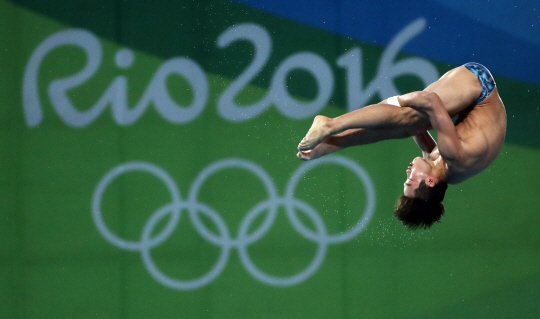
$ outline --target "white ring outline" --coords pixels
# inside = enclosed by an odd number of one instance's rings
[[[376,198],[372,181],[366,171],[355,162],[347,158],[339,156],[330,156],[317,159],[316,161],[310,161],[296,170],[287,185],[285,194],[287,214],[296,230],[302,234],[305,238],[315,238],[311,230],[305,226],[296,216],[293,209],[289,205],[293,200],[293,195],[297,185],[300,180],[307,172],[316,167],[325,164],[339,164],[351,170],[362,181],[365,188],[366,198],[366,202],[363,216],[356,225],[346,232],[338,234],[329,234],[327,238],[327,243],[332,244],[341,243],[351,239],[356,236],[366,228],[374,213]]]
[[[287,185],[285,196],[279,197],[272,179],[265,170],[256,164],[247,160],[236,158],[223,159],[209,165],[199,173],[191,187],[187,201],[181,201],[179,189],[168,173],[156,165],[144,162],[128,162],[115,167],[103,176],[93,193],[92,200],[92,216],[98,230],[105,239],[118,248],[133,251],[140,251],[143,263],[152,277],[165,286],[173,289],[184,290],[197,289],[210,283],[218,277],[226,266],[232,247],[237,249],[241,261],[248,273],[256,279],[269,285],[285,287],[299,284],[313,275],[324,261],[328,245],[340,243],[352,239],[365,229],[373,215],[375,206],[375,193],[373,184],[367,172],[357,163],[347,158],[339,156],[328,156],[313,162],[306,162],[293,173]],[[302,177],[310,170],[322,164],[337,164],[351,170],[363,183],[366,194],[366,201],[364,214],[357,224],[345,233],[335,234],[328,234],[324,222],[315,209],[303,201],[293,197],[294,190]],[[143,228],[139,242],[126,240],[116,235],[108,229],[101,215],[101,200],[108,185],[121,175],[133,171],[140,171],[152,174],[163,182],[171,195],[171,201],[153,213]],[[257,267],[248,255],[247,247],[261,238],[269,231],[275,220],[278,206],[284,206],[289,221],[295,230],[305,238],[318,244],[316,255],[307,267],[298,273],[291,276],[281,277],[266,274]],[[270,197],[251,208],[242,221],[236,238],[231,238],[229,230],[225,222],[213,208],[197,201],[198,194],[205,181],[215,173],[221,170],[230,168],[245,169],[261,179]],[[212,269],[204,275],[190,280],[179,280],[162,273],[151,258],[150,250],[169,238],[180,221],[181,213],[184,208],[188,210],[190,219],[195,229],[203,239],[221,248],[220,256]],[[217,225],[219,237],[207,229],[199,217],[199,212],[204,214]],[[264,210],[271,210],[258,229],[248,234],[249,226]],[[299,209],[312,220],[316,229],[316,233],[304,225],[296,215],[295,209]],[[171,217],[167,224],[159,234],[152,238],[151,233],[158,222],[169,213]]]
[[[192,185],[188,196],[188,200],[191,204],[189,207],[190,218],[197,231],[206,239],[211,242],[220,245],[212,234],[206,228],[193,209],[198,202],[197,197],[204,182],[215,173],[224,169],[231,168],[243,169],[252,172],[261,179],[268,193],[269,200],[275,202],[277,199],[277,191],[271,177],[259,166],[244,159],[234,158],[229,158],[212,163],[199,173]],[[271,212],[262,224],[262,228],[276,217],[278,205],[274,205]]]
[[[141,242],[130,241],[119,237],[107,228],[101,214],[101,201],[104,193],[108,185],[117,177],[126,173],[134,171],[142,171],[152,174],[160,179],[167,187],[171,196],[171,203],[181,203],[180,192],[174,180],[162,169],[154,164],[143,162],[130,162],[118,166],[107,173],[99,182],[93,194],[92,201],[92,216],[95,224],[99,231],[108,242],[122,249],[133,251],[140,250],[144,247]],[[178,224],[180,217],[180,211],[178,214],[174,214],[171,220],[164,229],[162,233],[154,238],[154,240],[149,242],[152,247],[160,244],[170,236]]]
[[[285,287],[295,285],[305,280],[313,275],[324,260],[325,254],[326,256],[327,245],[326,241],[322,239],[322,235],[326,235],[326,228],[321,217],[317,214],[313,208],[306,203],[297,199],[294,200],[294,205],[302,208],[307,215],[310,215],[316,227],[319,231],[320,239],[316,241],[319,245],[315,256],[311,263],[304,270],[297,274],[287,277],[280,277],[269,275],[260,270],[251,260],[247,252],[247,245],[240,245],[236,247],[238,251],[240,259],[250,274],[260,281],[273,286],[280,286]],[[259,213],[259,211],[263,212],[266,205],[256,205],[257,210],[253,209],[245,218],[246,222],[243,222],[239,232],[239,237],[243,235],[242,232],[247,230],[249,227],[249,221],[254,220]],[[290,205],[285,203],[285,199],[280,200],[280,205]],[[265,204],[269,203],[268,200]]]
[[[142,247],[141,252],[143,263],[148,270],[152,277],[165,286],[173,289],[182,290],[190,290],[207,285],[215,279],[223,270],[227,263],[230,253],[231,246],[227,245],[221,246],[222,250],[219,258],[215,265],[207,274],[195,279],[182,281],[171,277],[163,273],[155,264],[150,254],[151,245],[145,245],[149,238],[154,227],[161,219],[161,217],[170,211],[174,214],[181,209],[190,207],[193,204],[187,203],[182,203],[175,207],[175,204],[166,205],[152,215],[144,227],[141,236]],[[217,220],[218,228],[230,242],[230,236],[227,228],[222,219],[213,219],[215,223]],[[203,213],[212,218],[219,215],[213,211],[209,206],[202,204],[197,204],[198,209],[203,208]]]

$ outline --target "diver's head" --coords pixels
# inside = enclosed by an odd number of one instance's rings
[[[403,224],[411,229],[415,229],[420,227],[427,228],[439,220],[444,213],[444,207],[442,202],[447,188],[447,184],[444,177],[439,170],[435,168],[436,163],[424,159],[417,156],[409,166],[407,170],[407,179],[404,185],[404,196],[399,197],[393,214],[404,223]]]
[[[434,187],[439,181],[438,175],[434,170],[434,163],[417,156],[409,165],[406,171],[407,173],[407,179],[404,184],[404,195],[408,197],[421,197],[426,194],[416,192],[423,181],[428,187]]]

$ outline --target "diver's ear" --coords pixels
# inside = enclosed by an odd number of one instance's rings
[[[426,185],[430,187],[434,187],[437,184],[438,180],[436,177],[432,176],[428,176],[425,181]]]

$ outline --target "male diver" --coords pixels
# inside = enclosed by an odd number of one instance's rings
[[[498,93],[494,79],[487,68],[477,63],[468,63],[449,71],[438,80],[423,90],[389,98],[378,104],[367,106],[332,119],[322,116],[316,116],[310,129],[298,146],[299,151],[297,157],[303,160],[312,160],[347,147],[378,142],[382,140],[413,137],[424,156],[415,158],[409,165],[407,171],[407,179],[404,184],[404,195],[399,198],[394,213],[406,226],[412,229],[420,227],[426,228],[438,221],[444,213],[444,207],[442,203],[448,184],[457,184],[481,172],[493,162],[502,148],[506,131],[506,114],[504,105]],[[437,133],[438,145],[428,131],[433,128]],[[455,123],[451,119],[457,115]]]

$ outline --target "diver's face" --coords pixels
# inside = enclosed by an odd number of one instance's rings
[[[407,179],[404,184],[404,195],[408,197],[415,197],[415,192],[421,182],[426,180],[428,178],[432,168],[428,161],[420,157],[416,157],[413,162],[409,164],[407,171]]]

